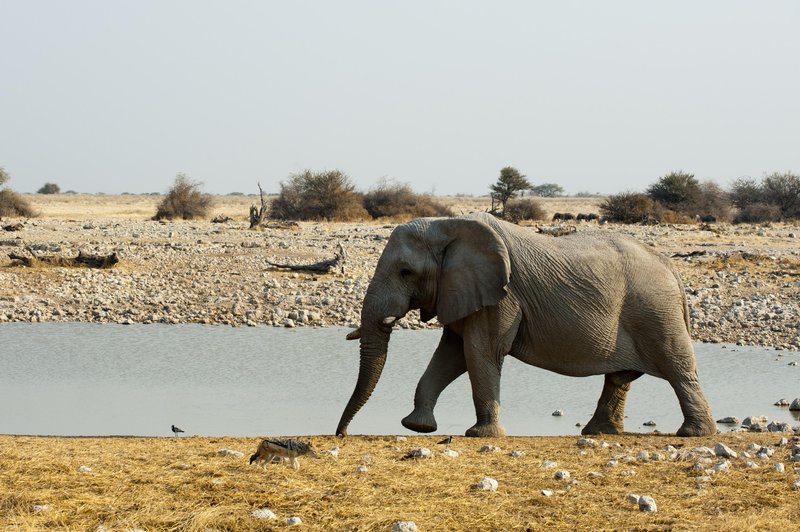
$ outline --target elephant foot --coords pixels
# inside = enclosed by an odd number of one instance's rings
[[[581,434],[584,435],[613,434],[621,434],[624,426],[615,424],[610,421],[600,422],[593,419],[582,429]]]
[[[678,430],[676,434],[678,436],[685,437],[706,436],[716,434],[718,431],[716,424],[713,419],[709,418],[710,419],[696,420],[686,420]]]
[[[402,425],[407,428],[416,432],[427,433],[433,432],[437,430],[437,423],[432,413],[418,413],[416,410],[401,420]]]
[[[502,437],[506,436],[506,432],[503,426],[499,423],[487,423],[483,424],[476,424],[466,431],[465,436],[470,437]]]

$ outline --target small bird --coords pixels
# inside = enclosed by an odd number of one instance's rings
[[[178,433],[182,433],[186,432],[173,424],[171,427],[172,432],[173,432],[177,437]]]
[[[446,438],[436,443],[446,445],[446,447],[449,447],[450,443],[451,444],[453,437],[452,435],[451,435]]]

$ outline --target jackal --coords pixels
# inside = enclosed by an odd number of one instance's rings
[[[268,463],[272,462],[274,458],[288,459],[295,470],[299,469],[299,463],[297,459],[300,456],[307,455],[317,458],[318,456],[312,447],[311,443],[305,443],[293,439],[273,440],[264,439],[259,445],[256,451],[250,458],[250,464],[261,461],[261,465],[265,470]]]

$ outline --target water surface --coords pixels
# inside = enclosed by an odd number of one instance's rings
[[[188,434],[246,436],[332,434],[355,383],[358,369],[358,342],[345,342],[346,328],[239,328],[193,325],[121,325],[74,323],[0,324],[0,433],[54,435],[169,435],[173,422]],[[716,417],[766,415],[771,419],[798,424],[788,409],[772,406],[779,399],[799,396],[800,368],[788,366],[789,361],[800,360],[798,354],[758,348],[696,344],[701,383]],[[579,434],[578,422],[586,423],[592,415],[603,384],[603,377],[569,378],[506,358],[501,385],[502,421],[510,435]],[[394,331],[386,367],[372,398],[351,422],[350,434],[414,434],[401,426],[400,419],[411,411],[415,386],[439,340],[439,331]],[[677,399],[666,381],[645,375],[633,383],[626,407],[626,431],[650,431],[641,424],[652,419],[661,431],[674,432],[683,422]],[[464,375],[443,392],[436,410],[440,434],[461,434],[475,422],[468,378]],[[562,418],[550,415],[557,408],[566,412]]]

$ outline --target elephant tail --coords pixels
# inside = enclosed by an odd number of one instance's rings
[[[682,299],[683,303],[683,310],[684,320],[687,332],[691,335],[691,327],[689,313],[688,302],[687,298],[684,284],[680,276],[675,268],[671,266],[670,268],[679,286]]]

